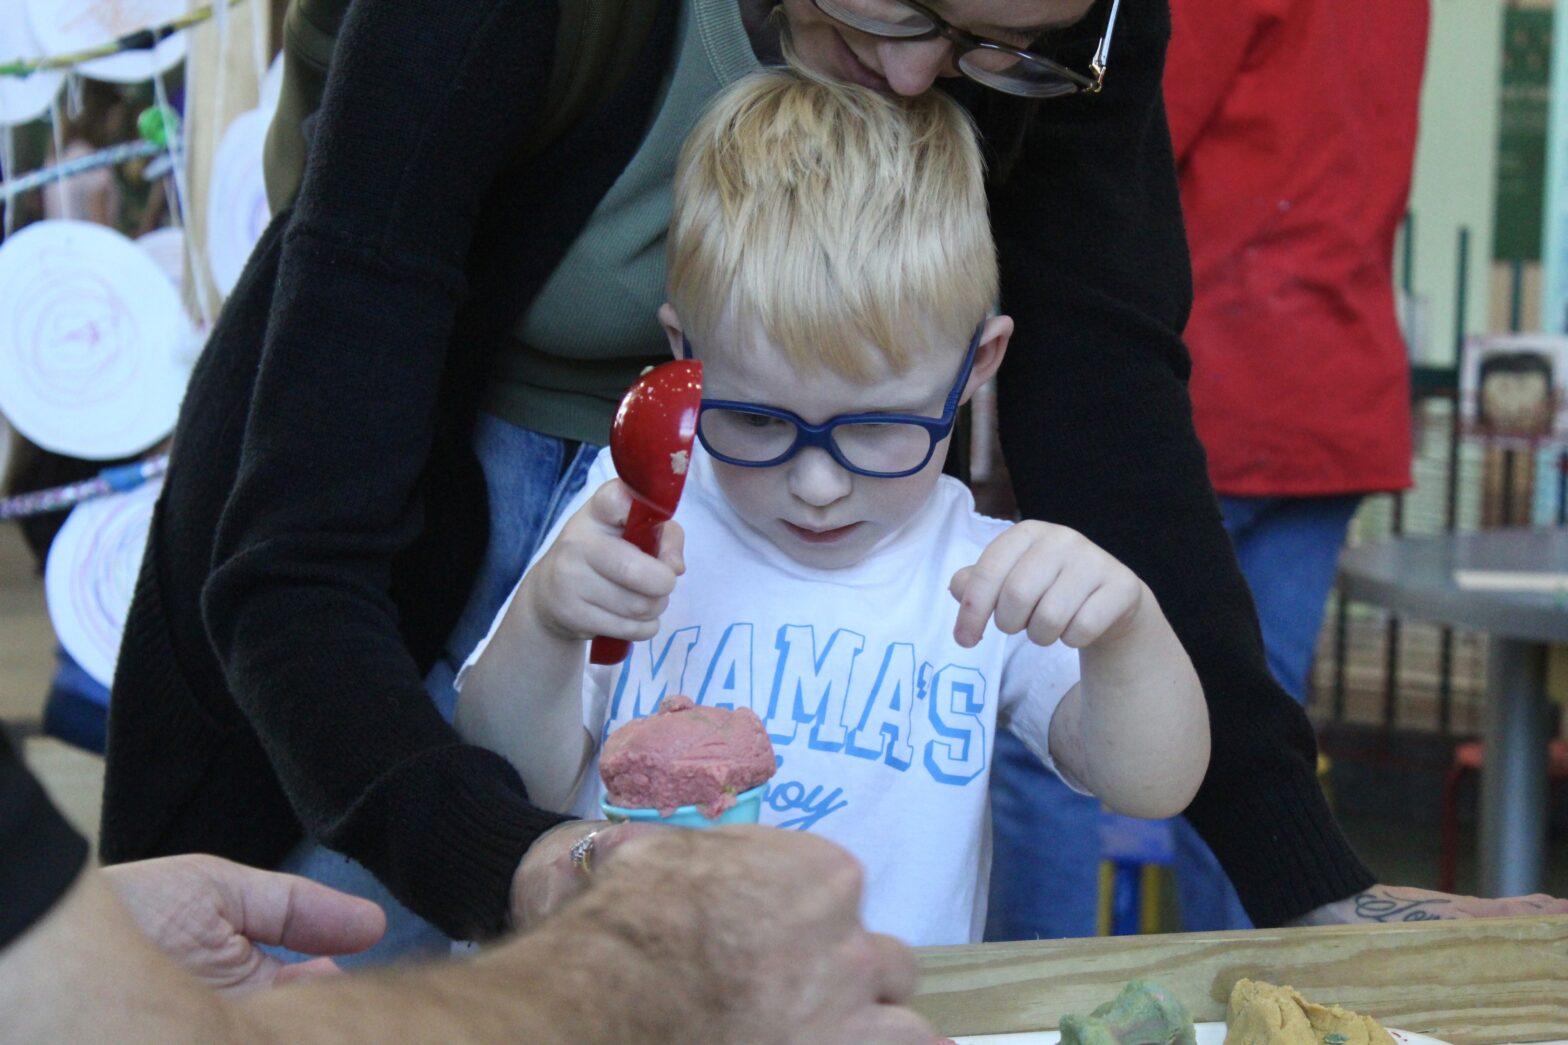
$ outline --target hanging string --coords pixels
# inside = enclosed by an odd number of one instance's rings
[[[215,11],[213,22],[217,37],[216,54],[216,70],[214,78],[214,90],[211,96],[217,108],[221,112],[225,102],[225,93],[227,78],[228,54],[228,31],[230,22],[226,9],[220,5]]]
[[[183,134],[175,133],[168,136],[168,155],[172,165],[171,170],[173,209],[178,226],[185,234],[185,242],[190,255],[190,270],[193,281],[193,292],[203,328],[210,328],[213,320],[208,300],[209,286],[203,254],[196,251],[194,238],[191,234],[187,204],[189,196],[186,180]],[[152,77],[157,105],[166,112],[176,112],[169,103],[162,74]],[[192,96],[188,84],[187,97]]]
[[[252,58],[254,63],[258,94],[264,87],[268,66],[266,46],[270,33],[264,4],[256,0],[250,4],[252,26],[251,39]]]
[[[166,474],[170,455],[164,453],[140,461],[101,470],[96,477],[63,486],[0,498],[0,520],[8,520],[68,510],[78,504],[114,493],[130,491],[150,480]]]
[[[67,114],[73,119],[77,119],[85,109],[85,80],[80,74],[78,70],[72,69],[66,75],[64,95],[67,100]]]
[[[0,129],[0,172],[7,174],[15,170],[15,135],[13,126],[7,125]],[[0,185],[0,200],[4,207],[4,220],[3,237],[8,239],[14,230],[15,215],[13,182],[8,179]]]
[[[63,121],[60,111],[60,99],[58,95],[51,101],[49,111],[55,163],[60,164],[66,162],[63,128]],[[70,194],[62,189],[58,194],[59,217],[68,221],[72,219]]]
[[[19,58],[9,62],[0,63],[0,76],[24,77],[41,70],[72,68],[93,60],[136,50],[150,51],[168,37],[213,18],[215,11],[235,6],[244,0],[220,0],[219,4],[209,3],[169,22],[130,33],[104,44],[64,54],[38,58]]]

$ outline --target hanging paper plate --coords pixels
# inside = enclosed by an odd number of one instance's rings
[[[182,287],[184,276],[184,252],[185,236],[183,230],[177,227],[167,226],[150,231],[136,238],[135,244],[147,254],[167,276],[177,291]]]
[[[43,70],[24,77],[0,76],[0,125],[13,125],[30,121],[45,113],[60,90],[65,75],[60,71]],[[6,61],[18,58],[33,59],[45,56],[45,51],[34,34],[25,5],[11,0],[0,2],[0,53]]]
[[[263,176],[263,148],[271,113],[258,109],[245,112],[236,117],[225,132],[214,160],[207,212],[207,245],[210,268],[219,293],[226,296],[232,292],[247,261],[271,217]]]
[[[37,40],[49,54],[66,54],[103,45],[135,32],[161,26],[189,12],[190,0],[25,0]],[[183,60],[186,52],[185,32],[175,32],[150,50],[133,50],[85,63],[77,69],[84,77],[118,83],[139,83],[166,72]],[[17,0],[4,0],[14,6]]]
[[[45,568],[45,596],[50,619],[62,647],[95,679],[107,687],[111,685],[117,655],[151,523],[154,504],[163,483],[159,479],[122,494],[112,494],[74,507],[51,546]]]
[[[20,433],[41,446],[62,454],[98,460],[134,454],[156,442],[172,429],[188,372],[175,356],[188,327],[177,293],[157,264],[124,235],[103,226],[78,221],[44,221],[27,226],[0,244],[0,409]]]

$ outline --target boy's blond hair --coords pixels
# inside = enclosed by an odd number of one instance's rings
[[[866,380],[879,369],[870,344],[897,373],[922,351],[943,347],[962,352],[975,326],[995,304],[998,288],[997,265],[985,199],[982,160],[967,113],[939,91],[904,99],[783,69],[750,75],[719,95],[695,126],[680,154],[668,248],[669,297],[695,346],[713,346],[722,326],[727,349],[749,340],[756,328],[805,373],[827,369],[851,380]]]

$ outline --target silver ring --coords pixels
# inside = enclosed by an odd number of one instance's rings
[[[592,876],[592,856],[598,831],[597,829],[586,834],[575,842],[569,851],[570,860],[573,866],[579,870],[586,876]]]

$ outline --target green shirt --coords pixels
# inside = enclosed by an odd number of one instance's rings
[[[679,149],[707,103],[724,87],[761,66],[749,42],[737,0],[683,0],[677,28],[677,57],[640,148],[593,213],[588,223],[513,331],[515,336],[497,353],[484,408],[511,423],[559,437],[604,444],[619,398],[644,367],[669,359],[667,343],[655,315],[665,298],[665,241],[672,208],[672,183]]]

